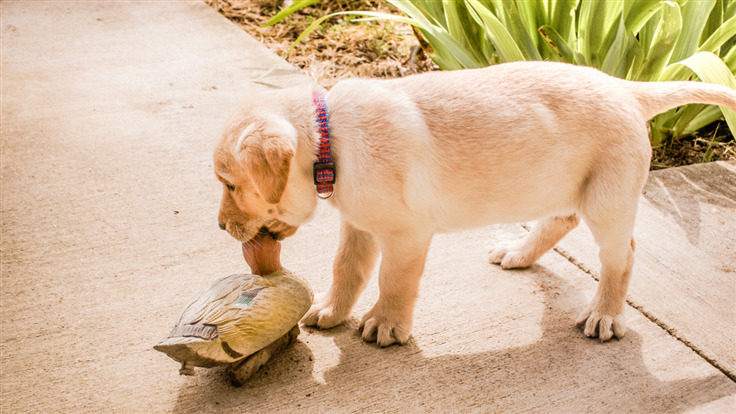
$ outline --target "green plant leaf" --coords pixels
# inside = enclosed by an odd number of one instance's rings
[[[729,19],[710,36],[698,49],[698,53],[705,52],[715,53],[728,39],[736,35],[736,16]],[[680,65],[669,65],[660,75],[658,80],[685,80],[689,78],[692,72],[688,71],[687,67]],[[726,58],[731,55],[732,49],[726,54]],[[733,65],[729,64],[733,74]],[[731,61],[727,58],[725,60],[727,63]]]
[[[724,19],[729,19],[732,17],[736,16],[736,2],[731,1],[727,1],[726,6],[726,10],[724,15]]]
[[[464,0],[468,4],[471,15],[478,23],[482,25],[486,33],[493,44],[501,60],[505,62],[524,60],[524,56],[513,38],[495,15],[477,0]]]
[[[697,50],[699,52],[705,51],[714,53],[725,43],[732,37],[736,36],[736,16],[732,16],[721,25]],[[736,4],[736,0],[735,2],[732,4]]]
[[[717,2],[714,0],[699,0],[697,1],[688,1],[681,6],[682,20],[682,28],[680,34],[677,39],[673,52],[670,58],[672,62],[677,62],[693,55],[698,50],[699,41],[712,10]]]
[[[723,58],[724,64],[725,62],[732,74],[736,72],[736,47],[733,47]]]
[[[536,43],[530,35],[530,31],[527,27],[525,23],[526,18],[522,18],[520,9],[518,7],[515,1],[506,1],[506,10],[508,14],[510,26],[511,26],[513,38],[518,39],[518,44],[525,59],[526,60],[541,60],[541,56],[538,51]],[[536,39],[536,32],[534,28],[532,31]]]
[[[408,22],[418,29],[432,47],[433,51],[431,57],[442,69],[451,70],[466,68],[473,68],[486,66],[488,62],[484,62],[478,61],[474,55],[466,50],[459,41],[455,39],[441,26],[429,20],[429,18],[410,2],[402,0],[389,0],[389,2],[398,8],[410,18]],[[389,16],[397,17],[392,15],[384,15]]]
[[[416,23],[416,27],[423,27],[438,26],[440,21],[444,20],[443,15],[443,11],[441,3],[430,1],[432,0],[426,2],[439,8],[439,12],[435,16],[434,8],[424,7],[420,8],[413,3],[422,4],[420,1],[414,2],[403,0],[389,0],[387,1],[400,10]],[[437,19],[438,15],[441,19]]]
[[[542,15],[544,15],[542,11],[545,7],[543,2],[540,0],[514,0],[514,4],[518,8],[523,27],[525,27],[528,35],[532,40],[537,49],[539,45],[539,40],[537,32],[538,27],[544,22]]]
[[[608,50],[609,46],[615,37],[618,24],[617,20],[623,9],[623,0],[609,0],[605,1],[591,0],[582,0],[580,6],[580,13],[578,22],[580,41],[580,52],[585,56],[587,64],[599,68]]]
[[[733,74],[723,60],[711,52],[700,52],[688,58],[670,65],[664,70],[658,81],[684,80],[688,77],[675,76],[681,73],[675,70],[679,65],[689,69],[704,81],[723,85],[736,90],[736,81]]]
[[[697,45],[703,44],[718,28],[722,26],[724,18],[726,7],[725,1],[732,2],[732,0],[716,0],[715,4],[709,16],[708,17],[704,27],[702,33],[700,33],[700,39]],[[714,53],[719,54],[717,51]]]
[[[281,21],[285,18],[297,11],[301,9],[312,5],[320,1],[318,0],[297,0],[286,8],[282,10],[269,20],[265,23],[259,27],[265,27],[273,25]]]
[[[552,0],[548,2],[548,17],[546,21],[546,26],[554,28],[565,42],[569,44],[575,41],[576,16],[579,0]]]
[[[652,80],[657,78],[667,64],[674,49],[675,43],[680,33],[682,26],[682,19],[679,5],[676,2],[666,1],[662,5],[662,13],[652,40],[652,44],[644,58],[644,61],[640,70],[636,77],[636,80]]]
[[[478,40],[477,35],[473,33],[473,29],[477,28],[468,14],[466,9],[460,7],[458,2],[451,0],[443,0],[442,2],[448,34],[453,38],[459,41],[463,46],[463,48],[474,55],[476,60],[482,61],[486,59],[482,52],[482,49],[478,47]]]
[[[661,0],[637,0],[624,3],[624,13],[627,30],[631,33],[635,33],[639,32],[646,22],[650,20],[657,12],[661,10]]]
[[[637,34],[638,39],[645,57],[648,55],[653,42],[654,35],[658,26],[659,21],[662,14],[662,9],[663,3],[659,2],[656,13],[643,23]]]
[[[413,0],[409,1],[405,0],[390,0],[388,1],[398,7],[395,3],[411,3],[415,8],[423,13],[426,17],[430,19],[436,24],[440,24],[444,19],[444,8],[442,2],[435,0]]]
[[[717,121],[718,120],[724,118],[719,106],[707,105],[695,116],[692,119],[687,126],[682,129],[680,133],[681,136],[693,135],[700,129]]]
[[[616,36],[601,66],[601,70],[613,76],[621,78],[625,78],[629,72],[630,67],[640,49],[637,49],[638,42],[634,36],[627,34],[625,22],[622,14]]]
[[[545,25],[539,28],[539,32],[549,48],[557,55],[562,62],[572,63],[576,61],[575,53],[565,40],[552,26]]]
[[[670,120],[667,121],[666,125],[670,126],[674,137],[677,138],[687,135],[683,131],[688,130],[689,126],[697,115],[702,113],[708,106],[703,104],[689,104],[678,109],[676,116],[672,116]],[[718,116],[714,121],[722,117],[720,112],[716,106],[716,112]]]
[[[466,36],[465,27],[468,22],[464,22],[460,15],[458,4],[450,0],[443,0],[442,4],[445,17],[446,27],[449,34],[454,38],[459,40],[463,44],[468,45],[471,43]]]

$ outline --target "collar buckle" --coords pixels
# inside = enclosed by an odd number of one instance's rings
[[[314,184],[318,186],[323,185],[335,184],[335,162],[315,162],[313,167],[314,175]]]

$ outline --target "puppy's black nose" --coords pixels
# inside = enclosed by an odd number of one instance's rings
[[[226,224],[222,222],[218,222],[219,226],[221,230],[226,230]]]

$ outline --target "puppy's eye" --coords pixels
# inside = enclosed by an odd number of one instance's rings
[[[233,185],[229,183],[225,183],[225,184],[229,191],[234,191],[235,189],[234,185]]]

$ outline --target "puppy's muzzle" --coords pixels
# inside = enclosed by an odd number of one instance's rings
[[[219,228],[222,230],[226,230],[226,224],[222,222],[220,222],[218,221]]]

